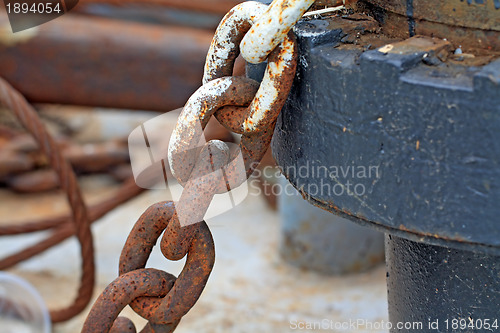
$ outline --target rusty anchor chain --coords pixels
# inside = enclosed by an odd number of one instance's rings
[[[203,84],[188,100],[178,120],[169,144],[168,161],[173,174],[184,188],[178,203],[160,202],[149,207],[136,223],[127,240],[120,257],[119,276],[103,292],[95,302],[82,329],[82,333],[99,332],[137,332],[131,320],[117,316],[127,304],[149,322],[140,332],[172,332],[186,313],[192,308],[200,296],[207,282],[215,261],[215,251],[211,233],[203,218],[215,194],[225,192],[240,185],[253,173],[269,146],[277,119],[289,93],[295,75],[297,60],[297,50],[294,35],[289,31],[314,1],[310,0],[276,0],[269,6],[250,1],[237,5],[225,16],[218,27],[207,56]],[[232,77],[234,62],[241,50],[249,49],[248,56],[243,55],[247,61],[259,62],[267,59],[268,63],[262,84],[247,78]],[[204,129],[211,116],[215,116],[223,126],[242,136],[238,150],[217,139],[200,146]],[[163,254],[168,260],[179,260],[187,255],[186,263],[178,278],[163,271],[145,267],[151,251],[163,232],[160,247]],[[257,56],[249,51],[257,50]],[[242,158],[243,167],[238,163]],[[274,26],[266,30],[268,24]]]

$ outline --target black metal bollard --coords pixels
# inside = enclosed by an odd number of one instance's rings
[[[363,225],[381,230],[389,235],[386,244],[391,332],[490,332],[500,329],[500,204],[500,60],[493,57],[470,63],[470,58],[452,55],[458,46],[441,39],[417,36],[403,42],[390,40],[378,34],[373,19],[357,14],[354,18],[344,17],[301,21],[295,28],[300,50],[299,68],[292,92],[278,121],[272,145],[274,157],[286,177],[310,203]]]
[[[410,332],[419,330],[433,332],[468,332],[487,331],[494,332],[500,330],[499,297],[500,262],[499,257],[467,251],[452,249],[415,242],[394,236],[386,235],[386,244],[387,276],[390,321],[394,327],[393,332]]]

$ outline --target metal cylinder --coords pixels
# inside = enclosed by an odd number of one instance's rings
[[[272,145],[274,158],[288,179],[314,204],[360,223],[384,228],[386,232],[432,244],[500,255],[500,230],[498,226],[500,191],[500,148],[498,144],[500,129],[500,107],[498,89],[500,82],[500,58],[476,67],[439,57],[454,57],[449,41],[426,37],[416,37],[400,42],[394,42],[373,50],[349,47],[342,41],[357,37],[359,31],[368,31],[373,22],[368,18],[361,21],[333,18],[329,20],[311,20],[299,22],[295,28],[300,51],[300,59],[295,82],[288,100],[278,119]],[[314,170],[321,177],[306,177],[299,172],[303,169]],[[377,33],[366,33],[371,42]],[[318,187],[332,190],[317,192]]]
[[[213,33],[207,30],[201,30],[182,27],[165,27],[101,18],[80,16],[68,14],[34,29],[27,35],[7,33],[0,37],[0,75],[16,88],[32,103],[52,103],[130,109],[148,110],[165,112],[182,106],[189,97],[200,85],[206,53],[210,45]],[[8,17],[0,14],[0,26],[8,25]]]
[[[392,327],[391,332],[412,332],[416,331],[431,332],[494,332],[500,329],[500,256],[489,255],[462,250],[453,249],[416,242],[390,235],[386,235],[386,254],[389,312],[390,320]]]
[[[309,269],[328,274],[339,274],[359,272],[370,268],[384,260],[384,247],[383,234],[377,231],[354,224],[345,219],[313,206],[303,199],[298,192],[286,179],[281,178],[281,194],[279,198],[279,210],[282,223],[281,230],[280,254],[288,262],[303,269]]]

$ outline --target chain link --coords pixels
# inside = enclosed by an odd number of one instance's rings
[[[269,6],[264,14],[259,17],[248,33],[243,39],[240,46],[243,58],[247,61],[254,64],[263,62],[274,48],[280,44],[291,29],[316,0],[274,0]]]
[[[128,303],[140,315],[149,321],[141,332],[172,332],[186,313],[194,306],[205,286],[215,261],[214,245],[211,234],[203,218],[215,194],[225,192],[242,184],[253,172],[269,147],[277,118],[287,98],[295,75],[297,60],[297,49],[294,36],[289,30],[314,1],[288,1],[276,0],[268,7],[260,3],[249,1],[236,6],[223,19],[218,27],[207,56],[202,87],[193,94],[185,105],[171,138],[168,153],[168,161],[173,174],[184,188],[178,203],[168,202],[158,203],[148,208],[135,225],[127,240],[120,258],[120,276],[107,287],[95,303],[84,325],[82,332],[135,332],[135,327],[128,319],[116,317]],[[259,41],[267,46],[259,50],[258,60],[251,55],[252,62],[267,60],[268,64],[262,83],[246,78],[232,76],[235,59],[244,48],[253,48],[252,43],[274,30],[270,43]],[[187,255],[186,264],[178,278],[162,271],[144,268],[154,245],[163,232],[160,247],[163,254],[168,260],[179,260]],[[221,141],[212,140],[204,144],[203,131],[211,116],[215,116],[223,126],[234,132],[243,135],[238,150]],[[243,160],[243,166],[238,162]]]

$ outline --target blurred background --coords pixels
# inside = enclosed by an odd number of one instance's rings
[[[68,14],[40,26],[13,34],[5,11],[0,11],[0,76],[21,93],[34,107],[62,153],[74,167],[93,225],[97,279],[94,298],[117,276],[119,255],[131,228],[145,209],[155,202],[169,200],[170,194],[164,190],[145,190],[136,186],[130,166],[127,139],[132,130],[159,115],[182,107],[192,93],[200,87],[206,54],[215,30],[223,15],[240,1],[226,0],[182,1],[176,0],[110,1],[84,0]],[[352,328],[339,325],[358,320],[357,332],[381,332],[380,323],[387,320],[387,302],[382,234],[356,226],[310,205],[283,179],[269,152],[257,173],[249,182],[249,194],[243,202],[227,212],[208,220],[216,245],[216,264],[205,290],[195,307],[182,320],[177,332],[267,332],[318,331],[309,325],[321,323],[327,332],[352,332]],[[80,249],[69,220],[70,210],[56,173],[36,142],[10,110],[0,108],[0,261],[0,270],[29,281],[50,309],[68,306],[76,295],[81,267]],[[156,248],[147,265],[178,275],[185,263],[167,261]],[[52,326],[52,332],[79,332],[91,305],[73,319]],[[227,131],[214,120],[206,127],[206,138],[237,142],[238,138]],[[141,328],[145,322],[128,308],[124,311]],[[240,58],[235,65],[235,75],[245,75],[245,64]],[[20,326],[15,327],[1,332],[21,332]],[[3,325],[0,305],[0,326],[8,327],[5,320]],[[172,117],[170,131],[177,120]]]

